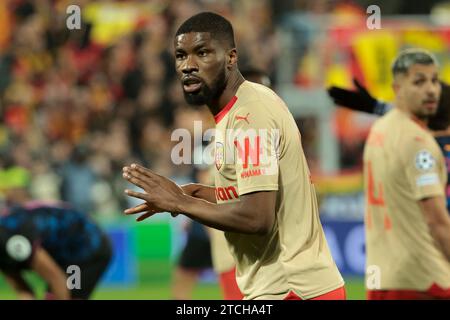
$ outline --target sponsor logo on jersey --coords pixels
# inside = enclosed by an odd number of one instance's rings
[[[234,199],[238,199],[239,197],[238,193],[235,187],[233,186],[229,186],[227,187],[216,187],[215,191],[216,197],[217,200],[226,201],[228,201]]]

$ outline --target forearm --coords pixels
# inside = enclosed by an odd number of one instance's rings
[[[224,231],[251,234],[262,234],[267,231],[258,223],[258,219],[255,219],[253,215],[245,213],[251,209],[242,210],[241,206],[235,203],[231,204],[216,204],[203,199],[185,195],[180,202],[179,211],[190,218],[210,227]]]
[[[445,198],[441,196],[436,197],[432,197],[425,199],[421,200],[419,203],[421,207],[424,214],[425,220],[429,228],[431,236],[432,236],[436,243],[442,251],[449,262],[450,260],[450,217],[446,208],[445,203]]]
[[[189,184],[181,186],[183,190],[186,194],[195,198],[202,199],[212,203],[216,203],[215,188],[216,187],[210,186],[209,186],[197,183],[191,183]]]
[[[70,293],[67,287],[66,278],[63,274],[54,275],[50,281],[48,281],[48,284],[51,292],[54,296],[55,299],[62,300],[66,300],[70,299]]]
[[[14,290],[17,294],[19,299],[23,300],[24,299],[33,299],[35,296],[33,291],[26,281],[24,280],[20,274],[13,274],[15,275],[8,274],[7,276],[6,274],[6,279],[9,284]]]
[[[44,281],[49,285],[50,291],[54,296],[55,299],[63,300],[70,299],[70,293],[67,286],[67,280],[65,272],[63,270],[56,262],[47,252],[44,248],[38,248],[35,253],[31,265],[32,269],[43,278]]]
[[[450,262],[450,220],[448,223],[432,225],[430,226],[430,230],[431,234],[438,245],[441,249],[448,261]]]

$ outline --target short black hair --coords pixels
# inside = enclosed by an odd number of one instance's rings
[[[178,29],[175,36],[192,32],[203,32],[211,34],[212,38],[224,41],[232,48],[236,47],[235,46],[234,33],[233,28],[230,22],[222,16],[212,12],[202,12],[191,17],[184,22]]]
[[[425,50],[416,48],[408,48],[410,49],[403,50],[396,58],[392,66],[392,73],[394,76],[398,74],[406,74],[411,66],[414,64],[429,65],[438,65],[437,61],[433,54]]]

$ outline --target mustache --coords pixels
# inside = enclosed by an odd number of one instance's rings
[[[423,100],[422,102],[425,103],[438,103],[438,99],[434,97],[430,97],[428,98]]]
[[[181,81],[183,85],[186,85],[194,83],[204,82],[203,79],[202,79],[199,77],[191,75],[187,75],[182,77]]]

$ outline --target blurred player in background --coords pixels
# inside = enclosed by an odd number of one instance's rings
[[[402,51],[394,62],[392,69],[394,80],[393,88],[396,96],[395,107],[373,125],[367,141],[364,153],[364,167],[366,202],[366,240],[367,266],[377,266],[380,271],[380,288],[369,288],[368,299],[419,299],[450,298],[450,218],[445,206],[445,187],[447,179],[445,161],[437,143],[426,128],[429,118],[436,114],[441,88],[438,78],[438,67],[435,58],[426,51],[415,49]]]
[[[192,299],[192,294],[194,287],[202,273],[208,269],[212,268],[211,248],[208,234],[203,225],[194,220],[192,221],[188,221],[187,230],[187,236],[186,243],[177,262],[177,264],[173,273],[172,286],[172,297],[176,300],[187,300]]]
[[[174,272],[174,277],[172,287],[172,297],[179,300],[192,298],[192,291],[202,272],[212,267],[217,275],[222,295],[224,300],[242,300],[243,297],[236,282],[236,269],[234,259],[231,253],[225,238],[224,232],[213,228],[209,228],[193,220],[189,222],[186,245],[183,249]],[[214,176],[213,167],[202,165],[198,165],[195,170],[196,181],[201,184],[209,185],[214,184]]]
[[[86,214],[81,213],[63,204],[48,204],[30,200],[27,188],[29,184],[29,175],[26,170],[18,167],[13,167],[1,172],[2,181],[1,186],[6,200],[6,208],[0,216],[0,269],[5,276],[7,281],[15,290],[19,299],[37,299],[34,291],[23,276],[24,271],[31,270],[38,274],[48,285],[46,299],[88,299],[107,267],[111,259],[112,251],[108,237],[102,232],[98,225],[89,219]],[[70,289],[66,279],[76,270],[66,268],[73,265],[79,267],[79,279],[73,279]]]
[[[436,114],[430,117],[427,125],[438,143],[446,159],[447,167],[447,184],[446,189],[447,205],[447,209],[450,213],[450,166],[447,164],[450,164],[450,87],[448,84],[441,82],[441,95]],[[371,96],[369,92],[355,79],[354,82],[357,90],[353,91],[337,87],[332,87],[327,91],[337,106],[343,106],[354,110],[373,114],[382,115],[392,109],[393,105],[378,100]]]
[[[207,105],[216,119],[215,187],[193,184],[181,188],[172,181],[136,164],[124,167],[124,177],[130,182],[143,189],[144,193],[125,190],[128,195],[145,200],[144,204],[126,210],[127,215],[145,211],[140,220],[144,219],[155,213],[168,211],[174,214],[183,214],[208,226],[226,231],[226,237],[237,265],[237,281],[245,299],[345,299],[344,282],[331,256],[319,218],[316,196],[301,144],[301,137],[295,122],[284,103],[275,93],[265,86],[245,81],[237,67],[238,56],[235,47],[232,25],[221,16],[211,13],[201,13],[186,20],[177,31],[175,41],[176,68],[183,86],[186,101],[193,105]],[[227,129],[243,132],[269,130],[271,139],[261,139],[257,154],[250,154],[248,136],[241,142],[229,143]],[[257,160],[262,149],[267,156],[264,163]],[[237,161],[227,161],[229,151],[237,155]],[[252,137],[252,146],[260,140]]]
[[[187,236],[186,243],[182,250],[173,274],[172,285],[172,297],[176,300],[185,300],[192,299],[192,292],[202,273],[203,272],[213,267],[210,241],[208,233],[204,225],[194,220],[187,221]],[[195,181],[202,183],[208,183],[209,178],[208,169],[198,165],[194,171]]]

